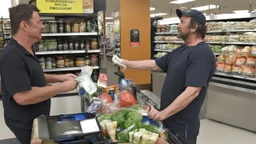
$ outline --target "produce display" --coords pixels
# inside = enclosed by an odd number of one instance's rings
[[[222,53],[217,58],[217,71],[235,75],[240,75],[246,77],[255,77],[256,57],[256,46],[241,46],[229,45],[231,46],[227,46],[221,49]]]
[[[208,42],[247,42],[252,43],[256,42],[256,33],[250,32],[242,34],[224,35],[208,35],[205,37],[205,41]]]
[[[168,33],[166,32],[172,33],[176,33],[177,31],[177,25],[158,25],[157,28],[157,33]]]
[[[234,30],[256,30],[256,22],[249,22],[244,21],[240,22],[209,22],[207,25],[207,30],[210,31],[223,31],[227,30],[225,31]]]
[[[153,56],[156,58],[159,58],[167,54],[167,52],[159,52]]]
[[[156,44],[155,47],[155,49],[168,50],[172,50],[177,48],[182,45],[180,44]]]
[[[221,49],[224,47],[220,45],[209,45],[209,46],[211,49],[213,53],[221,53]]]
[[[183,40],[176,37],[178,36],[155,36],[154,39],[156,41],[171,41],[169,42],[174,41],[181,41]]]

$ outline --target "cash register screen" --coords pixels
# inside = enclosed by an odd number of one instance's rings
[[[82,130],[84,134],[86,133],[90,133],[99,132],[100,130],[99,126],[96,120],[96,118],[92,118],[94,119],[88,119],[81,121],[80,122]]]

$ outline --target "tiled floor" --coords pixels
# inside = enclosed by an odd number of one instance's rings
[[[202,120],[201,121],[201,125],[200,134],[198,138],[198,144],[256,144],[256,133],[251,132],[227,125],[213,121],[206,119]]]

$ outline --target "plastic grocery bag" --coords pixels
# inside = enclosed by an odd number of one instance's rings
[[[93,70],[90,66],[86,66],[81,69],[81,72],[76,79],[78,83],[78,91],[79,95],[83,96],[87,95],[90,100],[90,96],[94,94],[97,90],[97,88],[96,84],[92,81],[91,76]]]

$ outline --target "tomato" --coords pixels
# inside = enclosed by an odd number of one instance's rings
[[[102,101],[102,103],[99,109],[98,108],[98,112],[103,112],[105,106],[106,107],[109,103],[110,105],[113,101],[112,97],[108,94],[106,93],[102,93],[99,97]]]
[[[122,91],[119,95],[119,97],[118,95],[120,107],[127,107],[135,105],[138,103],[134,96],[129,92],[127,91]]]

